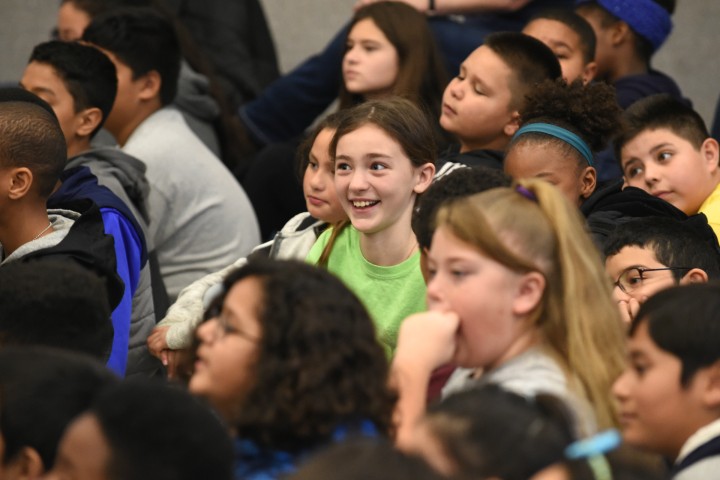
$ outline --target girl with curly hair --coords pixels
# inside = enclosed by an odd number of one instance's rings
[[[409,315],[425,309],[425,284],[419,267],[420,255],[417,240],[411,228],[411,216],[418,197],[429,187],[434,175],[435,149],[430,125],[422,111],[410,101],[398,97],[384,100],[369,101],[350,110],[340,123],[329,148],[335,162],[335,188],[341,204],[349,219],[322,234],[309,253],[306,261],[324,266],[343,280],[361,299],[375,322],[379,337],[390,354],[394,350],[400,322]]]
[[[443,391],[444,396],[481,384],[493,384],[528,397],[543,393],[560,397],[574,414],[577,432],[587,433],[617,425],[616,412],[609,394],[612,383],[622,370],[624,363],[624,339],[622,322],[612,300],[611,287],[597,252],[586,233],[577,209],[566,201],[559,191],[543,180],[520,180],[514,187],[501,187],[456,200],[440,207],[428,259],[429,280],[427,290],[428,312],[415,315],[403,321],[393,365],[393,377],[399,388],[398,417],[400,442],[412,440],[416,422],[425,409],[425,395],[431,371],[448,363],[461,367],[454,372]]]
[[[597,154],[603,151],[608,142],[618,131],[622,111],[617,103],[614,88],[602,82],[584,85],[578,81],[568,84],[562,80],[543,82],[527,96],[526,107],[521,116],[521,125],[507,149],[504,164],[505,172],[514,178],[540,178],[556,186],[571,203],[579,207],[595,242],[602,249],[607,237],[619,223],[635,218],[654,216],[677,218],[684,217],[682,213],[664,200],[654,197],[638,188],[624,187],[622,178],[598,187]]]
[[[613,88],[604,83],[594,83],[586,85],[579,81],[568,84],[563,80],[543,82],[527,96],[525,108],[521,114],[521,125],[506,150],[504,165],[505,172],[515,178],[541,178],[558,187],[569,201],[579,206],[594,192],[597,184],[597,175],[593,154],[603,150],[612,136],[617,132],[622,111],[617,104]]]
[[[233,428],[236,435],[236,478],[272,478],[290,471],[308,454],[321,447],[354,435],[387,436],[392,434],[391,418],[395,397],[387,387],[388,365],[382,348],[376,340],[372,322],[359,300],[336,278],[325,271],[303,263],[256,258],[229,275],[224,282],[224,291],[215,313],[197,329],[198,346],[195,370],[189,382],[190,391],[207,399]]]

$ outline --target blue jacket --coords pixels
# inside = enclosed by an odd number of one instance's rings
[[[112,321],[115,333],[110,357],[107,366],[120,375],[125,375],[127,371],[133,315],[134,300],[142,277],[141,272],[147,266],[148,252],[142,227],[126,203],[108,188],[99,184],[96,176],[86,165],[66,169],[61,176],[61,186],[48,200],[48,208],[61,208],[69,203],[79,199],[90,199],[97,204],[100,209],[105,233],[113,236],[118,274],[126,286],[122,299],[112,313]],[[145,323],[154,322],[154,313],[152,307],[152,292],[147,288],[148,299],[144,303],[150,306],[136,313],[142,317],[151,316],[150,320],[144,319]]]

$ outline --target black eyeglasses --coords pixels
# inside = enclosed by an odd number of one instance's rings
[[[662,271],[687,271],[693,269],[686,267],[668,267],[656,268],[634,267],[630,267],[623,271],[614,283],[614,285],[618,287],[625,293],[629,294],[642,286],[646,278],[645,275],[646,272]]]

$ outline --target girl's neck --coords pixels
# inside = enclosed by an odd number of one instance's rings
[[[372,264],[380,266],[392,266],[400,264],[409,258],[417,251],[418,247],[416,238],[410,227],[409,221],[405,222],[402,219],[393,225],[379,232],[368,234],[360,233],[360,249],[365,259]]]

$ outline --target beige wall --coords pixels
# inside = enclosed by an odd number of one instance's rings
[[[717,99],[720,92],[720,31],[717,27],[717,20],[720,16],[720,1],[679,0],[675,20],[675,29],[670,39],[657,56],[655,66],[673,76],[706,120],[711,121]],[[349,17],[354,0],[262,0],[274,34],[282,69],[287,71],[308,55],[320,49]],[[53,24],[57,0],[0,0],[0,60],[0,81],[16,81],[20,75],[33,45],[48,38],[48,34]]]

